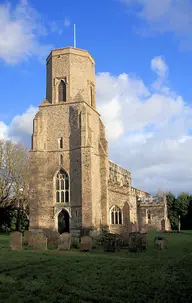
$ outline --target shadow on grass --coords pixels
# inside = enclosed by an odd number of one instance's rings
[[[0,302],[92,302],[188,302],[192,302],[191,270],[192,266],[192,237],[186,233],[182,234],[166,234],[165,236],[168,240],[168,250],[160,252],[153,249],[153,238],[159,233],[150,233],[148,236],[148,250],[141,253],[130,253],[125,250],[117,253],[104,253],[101,248],[95,249],[88,253],[82,253],[77,250],[68,253],[51,250],[48,252],[34,252],[29,249],[19,252],[11,251],[7,248],[0,249]],[[10,242],[5,237],[0,236],[0,245]]]

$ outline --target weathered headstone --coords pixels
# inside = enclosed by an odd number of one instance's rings
[[[44,230],[43,231],[44,236],[48,239],[47,240],[48,245],[53,246],[54,246],[58,247],[60,236],[60,234],[56,231],[48,229]]]
[[[75,235],[71,236],[71,247],[75,248],[79,248],[80,246],[80,237],[78,236],[73,236]]]
[[[143,250],[142,245],[142,238],[140,233],[138,232],[133,232],[135,233],[130,233],[129,238],[128,244],[129,248],[129,251],[132,252],[136,252],[141,251]]]
[[[123,237],[122,237],[119,235],[111,233],[107,233],[104,238],[104,244],[103,242],[104,250],[104,251],[109,252],[114,252],[120,250],[120,248],[123,244]]]
[[[142,250],[146,250],[147,248],[147,233],[141,233],[140,236],[141,236]]]
[[[125,246],[129,245],[128,244],[129,238],[129,233],[127,232],[128,233],[124,233],[123,236],[123,241]]]
[[[98,247],[98,239],[96,238],[92,238],[92,248],[95,249]]]
[[[89,236],[93,238],[95,238],[99,236],[100,234],[101,233],[97,230],[90,230],[89,232]]]
[[[12,250],[22,250],[22,233],[17,231],[13,232],[10,235],[10,246]]]
[[[30,238],[29,242],[29,246],[30,246],[35,250],[47,250],[47,238],[42,234],[44,233],[33,233]]]
[[[118,235],[118,233],[115,238],[116,244],[116,250],[119,251],[120,251],[121,247],[123,247],[124,243],[124,239],[122,235]]]
[[[158,250],[163,250],[168,248],[168,243],[167,239],[166,239],[163,237],[155,237],[154,240],[154,248],[156,248]]]
[[[27,229],[24,233],[24,244],[27,245],[29,244],[30,238],[32,236],[32,232],[28,230]]]
[[[91,251],[92,247],[92,238],[88,236],[85,236],[81,238],[80,247],[80,251]]]
[[[80,236],[81,238],[85,236],[89,236],[90,234],[90,229],[86,228],[81,228],[80,231]]]
[[[58,249],[70,249],[71,245],[71,234],[69,233],[64,233],[60,235],[59,240]]]

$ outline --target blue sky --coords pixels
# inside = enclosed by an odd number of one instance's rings
[[[17,0],[7,2],[0,0],[0,77],[1,83],[0,106],[0,138],[10,138],[17,141],[29,142],[32,125],[32,120],[39,104],[45,97],[45,60],[51,49],[69,46],[73,46],[73,24],[76,23],[77,33],[77,47],[87,49],[92,55],[96,61],[97,83],[97,104],[107,128],[107,133],[109,144],[110,158],[132,171],[135,184],[145,190],[154,191],[159,188],[176,192],[184,190],[190,191],[192,173],[190,169],[191,161],[189,151],[192,146],[191,139],[191,109],[192,91],[190,71],[190,63],[192,59],[192,5],[189,0],[163,0],[159,2],[152,0],[59,0],[55,1]],[[119,145],[124,146],[124,154],[119,153]],[[111,110],[109,115],[109,106]]]

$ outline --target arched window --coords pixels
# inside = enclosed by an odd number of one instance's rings
[[[152,211],[148,210],[146,212],[146,221],[147,225],[149,223],[151,223],[152,217],[151,212]]]
[[[113,206],[111,210],[111,224],[116,224],[121,225],[122,223],[122,212],[120,208],[116,206]]]
[[[56,178],[56,202],[59,203],[68,203],[69,201],[69,178],[67,173],[62,169],[61,169],[57,175]]]
[[[58,100],[59,102],[64,101],[65,103],[66,99],[66,83],[62,80],[61,80],[58,87]]]

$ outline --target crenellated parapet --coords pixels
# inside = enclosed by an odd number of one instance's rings
[[[166,197],[150,196],[152,197],[140,197],[142,198],[138,197],[137,200],[137,204],[141,207],[159,207],[165,204],[166,202]]]
[[[151,198],[152,196],[152,195],[146,192],[136,188],[132,187],[131,188],[130,192],[132,196],[134,196],[138,199]]]
[[[119,184],[119,186],[124,186],[128,187],[131,186],[131,173],[125,169],[122,168],[116,164],[111,161],[109,161],[109,181],[113,183]]]

